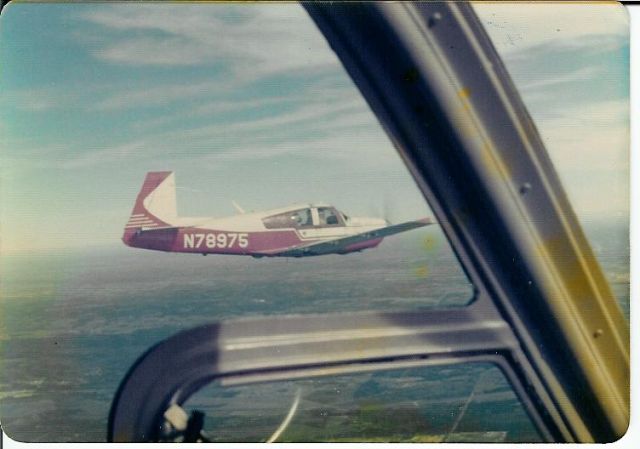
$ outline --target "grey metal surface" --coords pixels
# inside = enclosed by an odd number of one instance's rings
[[[173,404],[181,404],[200,388],[213,380],[218,380],[224,384],[238,384],[396,368],[428,364],[458,363],[485,360],[501,366],[528,408],[532,410],[518,378],[504,358],[517,349],[517,343],[506,323],[499,318],[486,299],[478,299],[471,306],[458,309],[403,313],[369,313],[286,316],[225,321],[181,332],[151,349],[137,362],[123,381],[111,408],[108,441],[150,441],[158,438],[163,413]],[[541,419],[534,413],[532,420],[543,428]]]

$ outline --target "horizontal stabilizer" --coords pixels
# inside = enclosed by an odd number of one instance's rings
[[[144,227],[139,229],[138,232],[145,233],[158,231],[162,231],[180,229],[180,227],[174,226],[168,226],[164,227],[152,227],[146,228]]]

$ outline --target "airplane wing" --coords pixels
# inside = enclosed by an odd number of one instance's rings
[[[366,232],[336,239],[314,243],[304,246],[297,246],[271,255],[299,257],[302,256],[319,255],[331,253],[340,252],[341,248],[347,249],[348,247],[364,241],[372,240],[389,236],[395,234],[436,223],[430,218],[424,218],[422,219],[396,224]]]

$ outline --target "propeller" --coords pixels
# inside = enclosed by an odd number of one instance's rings
[[[386,196],[381,198],[377,198],[375,202],[371,202],[368,207],[369,211],[367,214],[369,217],[382,218],[386,221],[387,225],[393,224],[390,218],[392,214],[390,203]]]
[[[388,225],[392,224],[391,216],[392,218],[393,212],[392,207],[392,203],[386,195],[383,199],[382,208],[383,206],[383,213],[382,218],[386,221]]]

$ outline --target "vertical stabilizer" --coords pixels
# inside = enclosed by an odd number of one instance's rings
[[[170,226],[177,216],[175,185],[175,174],[171,171],[165,171],[163,172],[149,172],[146,176],[131,213],[129,220],[125,226],[125,231],[123,236],[123,240],[126,244],[130,244],[131,239],[137,230],[144,228],[151,228],[166,227]]]
[[[154,185],[157,179],[157,186],[151,190],[143,199],[142,204],[145,210],[149,213],[167,222],[174,221],[177,215],[175,175],[173,172],[149,172],[145,181],[151,177],[153,182],[149,184]]]

